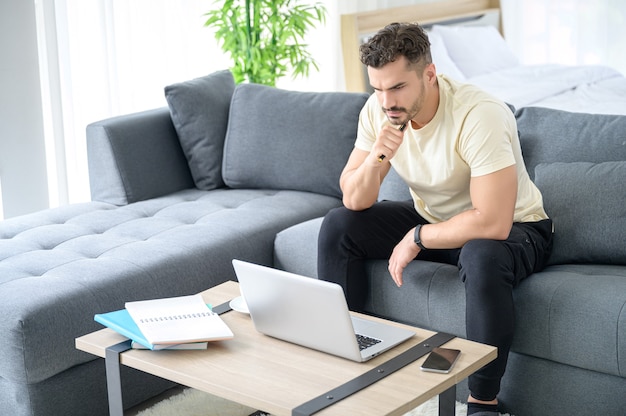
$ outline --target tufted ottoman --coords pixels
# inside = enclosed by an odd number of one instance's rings
[[[188,189],[165,196],[122,206],[99,202],[71,205],[0,222],[0,390],[0,409],[14,409],[16,402],[33,412],[11,414],[38,414],[89,415],[106,414],[107,406],[103,363],[93,356],[77,351],[73,344],[76,337],[101,328],[93,319],[93,314],[123,308],[125,301],[196,293],[228,280],[235,280],[230,262],[233,257],[270,265],[273,260],[272,243],[277,232],[310,217],[321,215],[337,203],[336,198],[296,191],[278,190],[237,190],[224,188],[210,191]],[[125,397],[131,405],[171,386],[161,380],[147,383],[133,379],[144,375],[132,373],[124,377],[135,386],[143,386],[147,391],[133,387]],[[85,396],[85,400],[66,400],[66,394]]]

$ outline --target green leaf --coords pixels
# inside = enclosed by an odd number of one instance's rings
[[[311,67],[319,70],[317,64],[307,50],[308,45],[302,42],[308,30],[319,24],[325,24],[326,10],[322,3],[302,4],[300,0],[216,0],[213,9],[204,14],[206,20],[204,26],[215,29],[215,36],[221,48],[231,59],[233,63],[232,71],[236,84],[247,81],[269,85],[275,85],[276,80],[284,76],[291,71],[294,76],[307,76]]]

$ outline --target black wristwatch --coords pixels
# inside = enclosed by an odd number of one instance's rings
[[[426,250],[426,247],[422,244],[420,235],[421,227],[424,225],[422,224],[418,224],[415,229],[414,236],[414,241],[417,246],[422,250]]]

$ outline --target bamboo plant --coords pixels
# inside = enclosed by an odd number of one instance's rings
[[[326,8],[319,2],[312,4],[302,4],[297,0],[219,0],[214,3],[216,8],[206,13],[207,20],[205,26],[215,29],[215,35],[223,51],[229,55],[232,61],[231,69],[236,83],[246,82],[275,86],[276,80],[290,73],[294,76],[308,76],[311,66],[319,70],[316,62],[307,50],[307,45],[304,41],[304,37],[308,30],[319,24],[325,24]]]

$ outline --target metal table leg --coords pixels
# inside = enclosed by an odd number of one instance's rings
[[[124,412],[122,396],[120,368],[120,354],[125,351],[131,349],[131,340],[127,340],[107,348],[105,354],[105,365],[110,416],[124,416]],[[218,314],[226,313],[231,310],[228,301],[213,308],[213,311]]]
[[[107,348],[105,354],[105,365],[106,373],[109,408],[109,412],[110,416],[124,416],[124,411],[122,397],[120,366],[120,353],[129,350],[131,347],[131,341],[127,340]]]
[[[456,398],[456,385],[454,385],[439,395],[439,416],[455,416]]]

